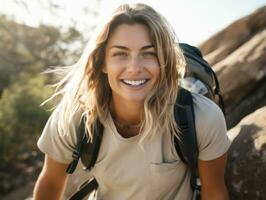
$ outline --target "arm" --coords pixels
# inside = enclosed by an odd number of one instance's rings
[[[48,200],[46,199],[52,200],[56,200],[60,199],[61,196],[64,189],[67,178],[67,175],[66,170],[68,166],[68,164],[63,164],[56,161],[46,155],[45,156],[45,160],[43,168],[36,183],[33,194],[33,199],[36,200]]]
[[[213,160],[206,161],[200,160],[199,160],[198,164],[200,180],[201,180],[201,199],[204,200],[227,200],[229,199],[227,189],[225,185],[224,178],[225,169],[227,157],[227,156],[226,152],[225,154]]]

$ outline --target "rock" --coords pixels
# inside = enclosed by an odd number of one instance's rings
[[[236,21],[224,29],[220,31],[199,46],[205,56],[209,62],[213,65],[224,59],[229,55],[235,50],[247,41],[258,33],[265,29],[266,25],[266,5],[257,10],[253,13]]]
[[[206,60],[212,65],[214,70],[217,74],[221,87],[221,91],[225,101],[227,126],[230,128],[237,124],[243,117],[251,113],[266,104],[266,41],[266,5],[253,13],[240,19],[213,36],[201,45],[200,46]]]
[[[227,124],[230,128],[240,121],[240,119],[262,106],[266,104],[266,58],[266,29],[261,32],[257,34],[252,38],[231,54],[225,59],[214,65],[214,69],[217,73],[220,83],[220,85],[225,102],[226,108],[226,114]]]
[[[265,182],[266,172],[266,105],[264,107],[249,115],[242,120],[240,122],[237,126],[228,131],[228,137],[232,140],[232,144],[229,150],[228,157],[228,163],[226,176],[226,180],[230,196],[230,199],[235,200],[243,199],[248,200],[259,200],[263,199],[266,192]]]

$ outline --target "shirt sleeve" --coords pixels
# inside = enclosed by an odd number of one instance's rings
[[[77,126],[76,128],[78,120],[73,118],[70,123],[68,132],[63,134],[59,134],[58,129],[58,113],[56,109],[52,114],[48,120],[38,141],[37,144],[39,148],[42,152],[46,154],[53,159],[61,163],[67,164],[71,162],[72,160],[72,153],[77,142],[77,138],[76,134]]]
[[[212,160],[217,158],[221,156],[226,153],[229,148],[231,143],[227,135],[227,130],[224,116],[220,108],[213,102],[205,97],[199,95],[195,95],[194,99],[195,123],[197,132],[197,136],[199,152],[199,160]]]

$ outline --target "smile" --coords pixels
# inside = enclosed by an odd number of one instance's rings
[[[132,86],[140,86],[145,84],[148,80],[149,79],[137,80],[128,80],[122,79],[124,80],[120,80],[127,85]]]

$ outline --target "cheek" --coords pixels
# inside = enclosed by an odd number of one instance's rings
[[[112,68],[114,70],[118,70],[126,66],[127,66],[128,62],[128,60],[124,59],[110,59],[108,63],[109,68]]]
[[[121,74],[121,70],[119,69],[120,68],[114,65],[109,65],[105,67],[106,71],[106,74],[108,78],[108,82],[111,88],[112,88],[116,87],[117,83],[119,80],[119,75]]]
[[[119,74],[123,69],[125,65],[125,63],[123,61],[115,59],[109,59],[111,60],[107,60],[105,68],[106,73],[110,75],[110,76],[114,76]]]
[[[121,68],[117,65],[109,65],[105,67],[106,71],[106,72],[108,76],[108,77],[113,78],[117,77],[119,74],[121,70]]]
[[[157,74],[157,81],[160,79],[161,75],[161,71],[160,67],[158,67]]]
[[[153,74],[153,75],[156,79],[157,80],[161,79],[160,78],[161,73],[161,69],[158,63],[159,62],[155,63],[154,64],[151,70]]]

